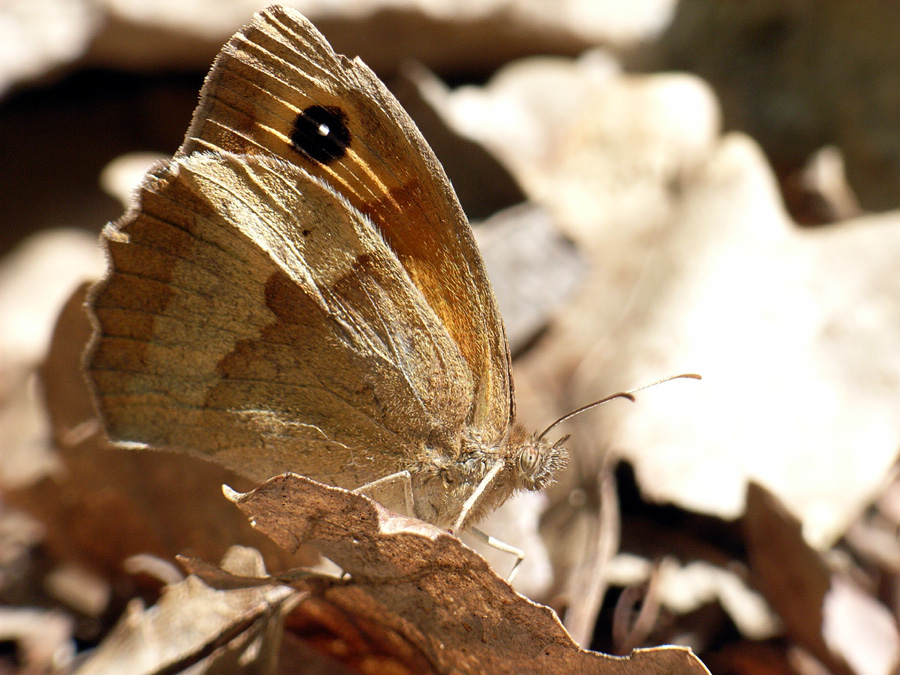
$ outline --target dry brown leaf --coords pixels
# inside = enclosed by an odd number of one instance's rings
[[[788,651],[783,645],[769,643],[751,642],[742,642],[727,647],[714,655],[709,665],[712,672],[719,673],[728,673],[752,675],[825,675],[825,674],[793,667],[789,660]]]
[[[307,592],[302,602],[285,617],[285,640],[293,649],[281,650],[279,672],[294,672],[290,667],[290,660],[298,655],[293,653],[299,646],[306,655],[301,655],[306,669],[314,662],[325,673],[377,673],[386,672],[395,675],[430,674],[435,672],[427,660],[415,647],[377,623],[369,622],[318,597],[323,588],[348,583],[334,575],[310,570],[296,570],[277,578],[284,583],[302,587]],[[203,580],[207,585],[220,590],[255,587],[267,583],[265,579],[237,576],[207,562],[194,558],[182,558],[181,562],[186,570]]]
[[[783,620],[789,636],[816,656],[835,674],[863,673],[888,675],[895,672],[900,660],[900,637],[895,620],[884,606],[839,574],[831,572],[818,554],[803,539],[800,523],[773,494],[755,483],[750,483],[747,496],[747,509],[744,519],[750,566],[757,585]]]
[[[350,575],[349,583],[332,583],[318,589],[318,598],[361,621],[376,624],[415,646],[438,673],[594,672],[599,673],[706,673],[705,669],[688,649],[677,647],[635,651],[630,658],[621,659],[579,649],[550,609],[525,599],[492,572],[486,561],[450,534],[426,523],[392,513],[366,497],[315,482],[300,476],[288,474],[271,479],[250,493],[231,496],[257,527],[290,552],[303,542],[312,544]]]
[[[284,615],[297,601],[297,593],[286,586],[274,584],[230,590],[215,590],[192,575],[177,585],[166,587],[158,603],[146,611],[138,600],[132,601],[126,613],[102,643],[76,671],[80,675],[98,674],[182,672],[190,667],[204,673],[275,673]],[[265,574],[259,554],[252,549],[232,549],[222,566],[244,576],[261,577]]]

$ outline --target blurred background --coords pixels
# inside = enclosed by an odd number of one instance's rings
[[[528,551],[516,589],[555,608],[580,644],[612,653],[664,643],[691,645],[717,673],[892,673],[900,662],[900,488],[895,481],[900,415],[900,4],[870,1],[534,0],[311,0],[289,3],[307,15],[340,53],[361,57],[394,91],[438,154],[476,231],[510,333],[520,419],[534,430],[597,398],[687,371],[702,374],[703,381],[676,380],[638,393],[635,405],[618,400],[566,423],[571,465],[547,495],[526,495],[480,528]],[[106,269],[96,235],[118,216],[147,166],[174,153],[185,135],[203,78],[221,45],[265,3],[248,0],[0,0],[0,483],[4,494],[0,536],[0,612],[41,607],[67,617],[58,642],[74,651],[100,643],[131,597],[154,601],[163,582],[124,570],[125,559],[146,552],[168,561],[185,551],[216,562],[232,542],[258,546],[271,568],[300,564],[251,531],[217,489],[230,475],[106,447],[78,371],[78,356],[89,333],[76,290]],[[30,659],[18,628],[0,643],[0,673]]]

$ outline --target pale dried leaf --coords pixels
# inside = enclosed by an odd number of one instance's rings
[[[129,206],[140,183],[146,174],[157,163],[168,158],[163,154],[150,152],[136,152],[119,156],[106,165],[100,175],[100,183],[105,192],[120,201],[125,209]]]
[[[563,412],[603,396],[680,372],[699,372],[706,378],[700,383],[674,383],[642,393],[637,406],[611,405],[604,412],[581,416],[572,446],[602,455],[609,447],[635,464],[643,494],[656,501],[669,501],[702,512],[733,519],[742,512],[745,481],[752,478],[775,490],[803,520],[805,534],[817,547],[830,545],[881,488],[900,444],[900,360],[897,274],[900,226],[895,215],[863,218],[824,230],[798,230],[784,213],[773,176],[758,148],[747,137],[728,136],[702,166],[694,163],[679,192],[669,192],[668,225],[650,240],[645,221],[627,221],[613,237],[602,228],[578,241],[596,262],[590,280],[538,352],[518,364],[516,375],[522,417],[538,427],[551,411]],[[659,175],[658,190],[663,190],[670,172]],[[593,210],[605,204],[598,192]]]
[[[48,347],[53,327],[60,310],[75,288],[86,279],[97,278],[106,266],[103,255],[94,236],[74,229],[60,229],[39,233],[23,241],[11,254],[0,261],[0,373],[12,363],[23,363],[32,366],[43,358]]]
[[[445,95],[450,120],[499,154],[530,195],[553,213],[593,263],[587,282],[540,346],[516,365],[520,417],[533,427],[597,398],[680,372],[701,372],[704,382],[670,384],[640,393],[637,405],[616,403],[576,419],[572,446],[577,469],[598,465],[610,450],[635,464],[641,489],[648,498],[732,519],[742,513],[745,482],[757,479],[778,493],[803,520],[805,536],[819,547],[832,543],[883,485],[900,443],[900,361],[897,269],[900,232],[895,217],[867,218],[826,230],[801,231],[786,217],[771,170],[751,140],[736,135],[719,140],[718,106],[708,86],[691,76],[626,76],[595,55],[573,61],[544,59],[512,64],[483,88],[467,87]],[[564,509],[574,488],[592,495],[597,490],[563,474],[553,502]],[[572,603],[583,602],[587,596],[572,591]],[[584,539],[585,552],[597,545]]]
[[[696,610],[704,604],[717,602],[726,610],[741,634],[752,640],[765,640],[781,633],[780,624],[760,594],[748,587],[745,581],[733,570],[716,566],[701,560],[680,564],[673,558],[665,558],[656,566],[649,560],[630,554],[620,554],[611,560],[606,569],[609,584],[626,587],[647,583],[655,569],[660,604],[678,616]]]
[[[486,17],[501,17],[528,25],[538,26],[551,33],[559,31],[601,43],[610,42],[626,44],[649,36],[664,28],[673,10],[675,0],[634,0],[626,9],[619,3],[613,1],[584,3],[577,0],[565,0],[556,4],[551,8],[538,3],[515,0],[493,0],[477,3],[459,2],[455,0],[344,0],[328,4],[328,17],[354,18],[387,10],[418,12],[434,18],[449,21],[469,22]],[[283,4],[292,6],[313,17],[322,14],[320,2],[308,0],[295,0]],[[196,24],[202,23],[212,8],[218,9],[222,6],[211,0],[208,5],[198,3]],[[188,14],[176,0],[162,4],[171,16]],[[230,3],[246,13],[248,5],[266,6],[263,1],[236,0]],[[110,5],[127,6],[126,0],[106,0]]]
[[[0,640],[17,643],[20,658],[23,666],[22,672],[36,673],[53,672],[70,666],[74,657],[75,647],[72,634],[74,623],[71,617],[54,610],[47,611],[23,608],[0,607]]]
[[[111,595],[111,589],[106,580],[78,566],[64,564],[50,572],[44,580],[44,588],[48,594],[83,615],[94,618],[100,618],[107,609]]]
[[[895,217],[870,218],[823,230],[796,230],[783,212],[771,172],[752,140],[733,136],[728,138],[686,189],[681,213],[661,239],[612,350],[607,349],[584,362],[583,386],[575,388],[588,401],[598,391],[649,382],[663,374],[691,370],[705,375],[701,383],[674,383],[641,394],[638,406],[618,406],[613,414],[579,420],[595,448],[612,447],[634,463],[643,492],[656,501],[671,500],[695,510],[730,518],[741,514],[745,482],[752,478],[775,492],[801,517],[806,538],[819,548],[831,544],[883,486],[900,444],[900,339],[900,283],[895,272],[900,261],[900,224]]]
[[[815,152],[808,160],[796,183],[799,189],[805,191],[808,212],[825,222],[845,220],[863,215],[864,212],[847,180],[843,154],[836,146],[826,146]]]
[[[341,0],[324,3],[317,0],[289,0],[280,4],[296,8],[321,25],[340,52],[359,54],[376,70],[395,67],[399,55],[440,66],[470,69],[535,51],[575,53],[591,45],[610,44],[626,47],[661,31],[670,19],[675,0],[636,0],[625,7],[616,1],[590,2],[567,0],[551,4],[518,0],[490,0],[476,3],[453,0]],[[184,35],[196,42],[222,42],[246,21],[247,17],[271,3],[264,0],[213,0],[138,2],[131,0],[105,0],[99,4],[106,8],[110,21],[109,35],[101,35],[95,56],[113,64],[146,67],[166,61],[166,45],[171,44],[174,54],[190,55]]]
[[[47,475],[57,473],[60,468],[59,458],[52,452],[48,416],[36,386],[36,378],[32,368],[8,368],[2,374],[2,383],[0,387],[0,484],[5,489],[13,489],[29,485]]]
[[[549,57],[537,57],[513,62],[496,73],[485,87],[467,86],[448,92],[433,86],[426,90],[432,103],[443,112],[451,126],[494,152],[524,188],[528,196],[548,209],[570,236],[589,250],[604,253],[603,264],[619,271],[633,271],[635,251],[621,245],[634,237],[651,235],[677,202],[677,193],[671,188],[702,164],[720,134],[719,109],[712,90],[700,79],[684,74],[622,75],[616,62],[603,52],[589,52],[577,60]]]
[[[230,590],[214,590],[192,575],[182,583],[166,588],[156,606],[144,610],[139,601],[132,601],[126,613],[101,644],[76,672],[80,675],[98,674],[178,672],[190,666],[200,668],[194,672],[274,673],[281,636],[283,615],[296,601],[297,593],[288,587],[274,584]],[[238,571],[253,571],[245,565]]]
[[[887,608],[857,586],[837,575],[833,575],[831,586],[824,599],[822,632],[826,643],[834,653],[842,654],[856,673],[868,675],[888,675],[896,672],[900,662],[900,636],[895,618]]]
[[[36,78],[61,65],[76,59],[86,50],[92,37],[101,24],[97,3],[84,0],[7,0],[0,4],[0,94],[21,81]]]

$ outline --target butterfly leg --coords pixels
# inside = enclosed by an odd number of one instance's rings
[[[482,479],[464,504],[451,530],[452,534],[458,534],[462,529],[467,518],[476,508],[497,476],[504,467],[504,462],[501,460],[496,462]],[[525,555],[523,551],[473,527],[468,529],[477,537],[492,547],[515,556],[516,560],[507,578],[508,583],[512,581]]]
[[[379,488],[399,480],[403,484],[405,505],[407,511],[407,515],[411,517],[416,517],[415,504],[410,473],[405,470],[374,480],[352,491],[356,493],[368,494],[370,490]]]
[[[478,504],[487,492],[488,488],[503,468],[504,462],[500,460],[495,462],[491,468],[476,487],[463,505],[451,531],[455,536],[464,529],[463,526],[471,513],[475,510]]]
[[[525,552],[521,549],[506,543],[473,527],[470,532],[488,545],[498,550],[515,556],[516,560],[510,572],[507,577],[507,582],[512,583],[520,565],[523,561],[525,557]]]

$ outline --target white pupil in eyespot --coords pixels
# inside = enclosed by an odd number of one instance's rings
[[[330,129],[327,124],[321,123],[318,127],[318,133],[323,137],[327,137],[330,133]]]

